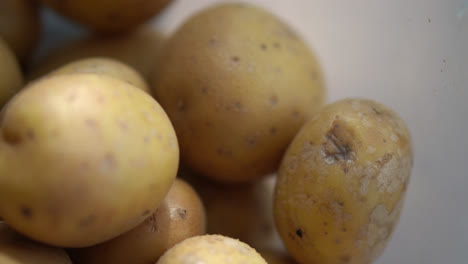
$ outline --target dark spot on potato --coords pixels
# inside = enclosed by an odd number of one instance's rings
[[[340,244],[341,242],[341,240],[340,239],[336,239],[333,241],[337,244]]]
[[[231,109],[231,107],[230,106],[226,106],[225,109],[226,111],[230,111]]]
[[[275,135],[276,133],[276,128],[275,127],[271,127],[270,129],[270,133],[271,135]]]
[[[208,88],[205,87],[201,88],[201,92],[202,94],[206,94],[207,93],[207,89]]]
[[[326,226],[329,224],[326,222],[324,222],[323,225]]]
[[[177,109],[180,111],[184,111],[186,107],[185,102],[181,99],[179,99],[177,103]]]
[[[150,210],[146,209],[148,210],[145,210],[142,214],[142,216],[145,216],[149,214],[150,212]]]
[[[309,141],[309,145],[313,145],[313,141]]]
[[[348,230],[346,228],[342,228],[342,232],[346,232]]]
[[[344,173],[346,173],[350,170],[347,168],[345,168],[343,169]]]
[[[332,127],[326,135],[326,140],[322,147],[324,155],[325,161],[330,164],[338,162],[344,162],[354,160],[355,155],[350,145],[352,138],[351,132],[344,128],[335,121]]]
[[[210,39],[209,42],[210,46],[215,46],[217,43],[218,42],[216,38],[214,38],[214,37]]]
[[[240,59],[238,56],[235,56],[231,57],[231,59],[232,61],[237,63],[238,61],[239,63]]]
[[[387,142],[386,139],[383,139],[383,143],[386,143]]]
[[[270,105],[273,106],[277,105],[278,101],[278,99],[277,95],[273,94],[272,96],[271,94],[269,101],[270,101]]]
[[[177,212],[178,214],[181,219],[186,219],[187,217],[187,211],[185,209],[179,208],[178,207]]]
[[[262,43],[260,46],[261,49],[265,51],[267,48],[266,44]]]
[[[95,222],[97,218],[96,215],[90,215],[86,217],[87,218],[82,219],[78,222],[78,226],[83,228],[84,227],[90,226],[91,225]]]
[[[26,206],[22,206],[20,209],[20,211],[23,217],[27,219],[31,219],[33,215],[32,209],[30,207]]]
[[[328,232],[324,232],[324,235],[328,235]]]
[[[155,212],[151,215],[145,220],[150,226],[150,230],[151,232],[155,232],[159,229],[158,228],[156,221],[156,215],[158,210],[155,211],[157,212]]]
[[[344,206],[344,202],[338,202],[338,205],[342,207]]]
[[[382,114],[381,111],[374,107],[371,107],[371,108],[376,115],[381,115]]]
[[[32,129],[28,129],[27,132],[27,136],[30,140],[34,140],[35,138],[35,133]]]
[[[315,204],[318,202],[315,200],[312,201],[314,205]]]
[[[247,139],[247,143],[250,147],[254,147],[257,143],[257,137],[255,136],[251,136]]]
[[[11,145],[16,145],[20,144],[23,140],[23,139],[19,133],[14,133],[16,132],[11,131],[5,127],[4,127],[2,131],[3,138],[5,142]]]
[[[296,231],[296,235],[300,238],[303,238],[303,230],[301,229],[297,229]]]
[[[274,42],[273,46],[276,48],[280,48],[280,44],[278,42]]]
[[[281,67],[277,67],[276,66],[275,71],[277,74],[282,74],[282,70]]]
[[[299,118],[300,114],[299,111],[295,110],[292,112],[292,117],[295,118]]]
[[[235,102],[235,107],[238,109],[242,108],[241,107],[241,103],[239,102]]]
[[[341,262],[344,263],[349,263],[351,261],[351,257],[347,255],[344,255],[340,257]]]

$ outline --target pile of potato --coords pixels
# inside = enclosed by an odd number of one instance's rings
[[[0,9],[0,218],[0,264],[126,263],[189,264],[293,263],[362,264],[371,263],[382,253],[398,221],[413,164],[410,134],[402,119],[388,107],[369,99],[349,98],[326,105],[326,87],[319,61],[300,35],[274,15],[250,4],[226,3],[215,5],[193,15],[167,40],[144,23],[163,10],[170,0],[81,0],[55,1],[1,0]],[[37,64],[30,63],[40,36],[39,8],[41,3],[91,30],[90,36],[57,49]]]

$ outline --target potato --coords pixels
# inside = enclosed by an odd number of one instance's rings
[[[0,263],[5,264],[72,264],[71,260],[63,249],[55,248],[32,241],[18,234],[10,228],[3,222],[0,222]]]
[[[296,262],[289,256],[283,252],[272,250],[260,250],[259,253],[267,262],[269,264],[296,264]]]
[[[181,149],[185,163],[203,175],[222,182],[246,182],[265,175],[276,170],[285,149],[304,122],[323,105],[324,97],[324,89],[320,68],[313,54],[301,38],[286,25],[273,15],[250,5],[229,3],[218,5],[203,11],[190,19],[178,30],[168,42],[154,73],[153,82],[155,96],[169,115],[179,137]]]
[[[129,66],[116,60],[108,58],[94,57],[96,58],[91,58],[78,60],[65,65],[48,74],[51,75],[72,74],[77,73],[94,73],[100,75],[104,75],[129,83],[142,90],[149,93],[149,88],[142,76],[132,68]]]
[[[148,20],[158,13],[172,1],[170,0],[102,0],[98,1],[90,0],[69,0],[65,1],[49,0],[38,0],[49,6],[59,13],[73,20],[99,32],[106,33],[115,33],[124,31],[128,31],[134,28]]]
[[[253,264],[266,264],[265,260],[252,248],[246,244],[238,240],[218,235],[206,235],[189,238],[178,244],[166,252],[159,260],[156,264],[195,264],[199,263],[208,264],[242,264],[246,263]]]
[[[304,126],[288,148],[280,167],[275,193],[275,202],[274,209],[277,228],[289,252],[299,263],[319,263],[336,264],[341,263],[363,264],[370,263],[382,253],[399,218],[413,162],[412,146],[408,128],[397,114],[382,104],[367,99],[345,99],[327,106]]]
[[[149,79],[151,75],[164,40],[163,36],[148,26],[144,26],[133,32],[118,36],[98,36],[94,35],[82,38],[54,50],[44,58],[39,60],[39,62],[29,66],[28,80],[34,80],[68,63],[81,59],[92,57],[109,57],[120,61],[132,67],[140,73],[145,79]]]
[[[158,103],[147,94],[129,84],[110,77],[91,74],[75,74],[54,76],[31,83],[8,103],[0,127],[0,214],[12,228],[38,241],[61,247],[85,247],[109,240],[135,227],[146,219],[165,197],[177,173],[178,161],[178,143],[169,119]]]
[[[207,180],[184,168],[179,170],[178,177],[185,179],[192,184],[200,195],[206,209],[207,214],[207,234],[218,234],[241,240],[256,249],[274,247],[278,245],[274,243],[279,241],[279,237],[275,229],[273,217],[273,193],[276,177],[273,175],[254,183],[237,185],[222,185]]]
[[[7,103],[10,98],[20,89],[23,84],[23,79],[21,71],[18,62],[16,58],[4,40],[0,36],[0,110],[3,105]]]
[[[187,238],[205,234],[205,213],[202,202],[193,188],[188,184],[181,180],[176,180],[172,186],[164,201],[154,213],[136,228],[114,239],[94,247],[77,250],[75,254],[74,263],[93,264],[111,263],[114,264],[126,264],[130,263],[135,264],[140,264],[155,263],[162,254],[171,247]]]
[[[28,59],[37,45],[40,37],[41,26],[38,7],[33,1],[27,0],[0,0],[0,36],[2,36],[14,52],[20,62],[24,62]]]

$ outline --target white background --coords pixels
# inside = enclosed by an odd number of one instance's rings
[[[329,102],[350,96],[371,98],[380,101],[396,110],[408,124],[412,133],[415,155],[415,163],[405,205],[400,222],[386,251],[376,263],[381,264],[442,264],[468,264],[468,52],[468,0],[318,0],[304,1],[256,0],[251,2],[265,7],[285,20],[303,36],[318,55],[323,65],[327,81]],[[153,22],[155,26],[168,34],[174,31],[181,22],[196,11],[217,1],[211,0],[178,0]],[[83,34],[83,30],[69,25],[47,12],[45,38],[41,45],[41,53]]]

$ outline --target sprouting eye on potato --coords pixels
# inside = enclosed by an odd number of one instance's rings
[[[346,99],[328,105],[302,128],[290,145],[281,163],[275,193],[275,218],[278,230],[286,247],[299,263],[356,264],[372,263],[381,253],[385,247],[399,218],[413,162],[413,157],[410,134],[405,124],[397,114],[387,107],[374,101],[362,99]]]
[[[0,215],[14,229],[38,241],[62,247],[80,247],[91,246],[113,238],[143,222],[163,200],[176,176],[179,157],[178,142],[170,120],[157,102],[146,93],[128,83],[103,75],[83,73],[51,76],[31,83],[11,100],[3,111],[0,129]]]
[[[23,84],[23,78],[18,61],[6,42],[0,37],[0,111],[12,96],[19,91]]]
[[[288,26],[272,14],[251,5],[227,3],[220,4],[202,11],[186,21],[168,41],[154,72],[153,81],[154,95],[167,112],[176,129],[185,163],[203,175],[222,182],[247,182],[261,177],[275,170],[287,146],[304,122],[322,107],[325,95],[323,78],[317,59],[301,37]]]
[[[172,186],[164,201],[153,214],[146,219],[143,223],[130,231],[110,241],[88,248],[81,249],[74,252],[74,256],[73,260],[75,264],[100,264],[104,263],[121,264],[126,264],[130,263],[137,264],[155,263],[164,252],[176,244],[190,237],[202,235],[205,233],[205,213],[202,202],[193,188],[185,182],[177,179]]]

